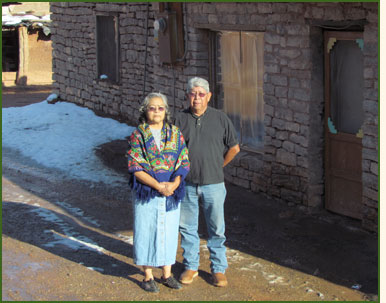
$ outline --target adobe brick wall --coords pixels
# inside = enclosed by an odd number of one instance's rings
[[[203,3],[184,3],[184,11],[187,53],[185,67],[170,68],[159,64],[158,44],[153,38],[153,23],[155,14],[158,10],[158,3],[151,3],[148,23],[149,29],[145,94],[151,91],[160,91],[166,94],[172,107],[177,110],[187,105],[184,99],[186,81],[192,76],[209,77],[208,60],[209,41],[208,36],[209,29],[247,29],[265,32],[264,61],[264,90],[265,134],[264,149],[257,153],[242,151],[226,170],[227,180],[244,188],[265,193],[269,196],[295,204],[319,208],[323,206],[324,194],[324,143],[323,114],[324,110],[323,75],[323,36],[322,25],[344,25],[352,21],[364,23],[365,88],[364,105],[365,115],[363,145],[363,226],[371,230],[377,230],[378,198],[378,3]],[[147,3],[111,3],[51,2],[53,26],[52,30],[54,82],[55,89],[61,98],[117,117],[123,117],[131,124],[136,124],[139,104],[144,96],[144,74]],[[96,79],[95,16],[96,12],[116,12],[119,16],[119,25],[121,49],[121,85],[113,85]]]

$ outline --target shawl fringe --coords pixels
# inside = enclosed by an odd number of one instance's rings
[[[129,185],[131,189],[135,191],[136,198],[144,203],[148,202],[157,196],[162,198],[162,195],[156,190],[142,183],[137,181],[137,179],[134,174],[131,174]],[[185,196],[185,181],[182,181],[181,183],[171,196],[166,197],[166,211],[171,211],[177,209],[179,204]]]

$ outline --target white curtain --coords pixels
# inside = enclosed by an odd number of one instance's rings
[[[252,148],[258,148],[262,146],[264,134],[264,116],[263,85],[263,75],[264,71],[263,66],[264,34],[255,32],[233,32],[225,31],[220,33],[220,39],[221,83],[223,88],[224,98],[223,102],[224,106],[224,110],[232,120],[240,136],[241,143]]]

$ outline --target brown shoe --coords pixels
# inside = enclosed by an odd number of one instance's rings
[[[194,278],[198,276],[198,271],[190,270],[185,270],[181,275],[179,281],[183,284],[190,284],[192,283]]]
[[[213,285],[219,287],[224,287],[228,285],[228,282],[226,277],[225,274],[219,272],[217,273],[212,273],[213,281]]]

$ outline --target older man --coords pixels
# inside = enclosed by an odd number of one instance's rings
[[[200,240],[198,234],[199,198],[201,201],[208,232],[208,240],[207,244],[210,254],[211,268],[214,286],[224,287],[228,284],[225,272],[228,266],[226,257],[224,207],[226,192],[223,169],[235,156],[240,150],[235,129],[229,118],[221,111],[208,106],[212,95],[210,91],[208,81],[202,78],[195,77],[188,81],[187,95],[190,105],[188,109],[184,110],[177,115],[175,123],[181,129],[189,151],[189,157],[191,165],[191,169],[186,179],[186,195],[181,204],[181,215],[180,222],[181,244],[183,252],[185,270],[180,277],[180,282],[189,285],[198,274]]]

